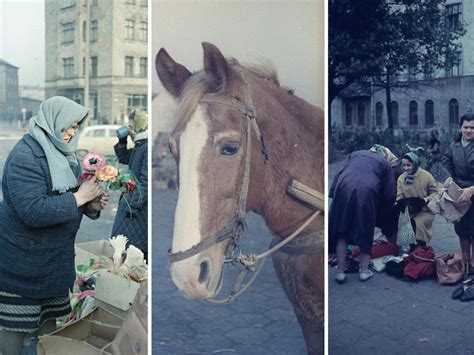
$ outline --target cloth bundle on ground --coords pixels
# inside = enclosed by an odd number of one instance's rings
[[[438,255],[435,257],[436,271],[437,276],[439,284],[443,285],[448,284],[454,284],[466,278],[468,273],[468,262],[464,257],[461,251],[457,251],[457,252]]]
[[[404,259],[404,275],[406,279],[411,280],[416,280],[433,277],[435,274],[435,255],[431,246],[425,247],[418,245],[413,252],[409,254],[409,256]]]
[[[371,259],[382,258],[380,257],[391,255],[398,255],[398,246],[395,244],[391,242],[387,241],[383,242],[384,241],[377,241],[373,243],[371,251]],[[360,255],[360,249],[361,248],[357,247],[353,249],[352,254],[353,256],[357,256]]]
[[[452,223],[457,221],[463,216],[464,216],[469,209],[471,205],[470,201],[466,203],[461,203],[457,202],[462,193],[462,189],[453,181],[446,189],[442,189],[439,191],[437,196],[428,203],[428,207],[432,212],[440,215],[444,217],[448,223]]]

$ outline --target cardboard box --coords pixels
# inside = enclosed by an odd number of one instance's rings
[[[89,242],[79,243],[75,245],[75,265],[88,265],[91,259],[99,260],[101,256],[109,257],[112,258],[113,252],[113,248],[108,240],[98,240]]]
[[[110,350],[110,346],[117,333],[124,321],[123,319],[101,308],[96,308],[91,313],[80,320],[74,322],[48,335],[43,336],[39,338],[37,349],[38,355],[61,355],[65,354],[86,355],[112,354]]]
[[[140,286],[140,283],[132,281],[124,277],[118,276],[105,270],[99,270],[96,275],[95,298],[101,301],[123,310],[128,310],[130,307]]]

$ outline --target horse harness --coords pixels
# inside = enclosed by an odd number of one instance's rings
[[[280,241],[273,240],[268,250],[259,255],[252,254],[244,255],[240,253],[240,240],[242,233],[247,229],[246,216],[246,206],[250,174],[251,148],[251,133],[252,127],[258,138],[265,163],[269,160],[268,149],[264,137],[259,128],[256,120],[257,116],[244,74],[240,67],[237,67],[246,87],[244,100],[228,95],[217,96],[212,94],[204,94],[199,103],[221,104],[238,110],[247,117],[245,170],[235,216],[227,226],[219,231],[214,235],[205,239],[188,249],[174,253],[168,250],[168,259],[170,263],[181,261],[196,255],[212,246],[225,240],[230,237],[232,238],[230,249],[224,263],[233,265],[240,264],[245,266],[236,280],[233,291],[225,298],[220,300],[212,299],[205,300],[212,303],[226,304],[231,302],[248,288],[253,282],[263,266],[263,262],[267,256],[278,250],[291,255],[298,255],[309,254],[324,249],[324,225],[317,227],[312,231],[301,233],[317,216],[321,214],[321,210],[315,211],[294,233]],[[255,271],[254,275],[245,285],[241,286],[246,273]],[[259,260],[262,260],[257,270],[256,265]],[[237,250],[239,252],[239,256],[234,256]],[[299,235],[298,241],[294,240]]]

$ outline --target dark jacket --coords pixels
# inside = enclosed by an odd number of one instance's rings
[[[6,161],[3,174],[2,187],[4,199],[0,206],[0,286],[1,290],[36,299],[68,295],[68,291],[75,278],[74,261],[74,241],[83,215],[82,208],[78,208],[72,190],[62,194],[52,191],[52,183],[46,157],[40,145],[30,135],[25,135],[13,148]],[[75,171],[77,176],[80,171]]]
[[[328,195],[333,198],[329,212],[329,244],[331,252],[335,252],[336,240],[342,237],[351,242],[360,246],[362,252],[370,254],[377,217],[382,208],[386,209],[394,205],[396,194],[396,186],[392,169],[386,159],[376,153],[365,151],[356,151],[349,155],[343,167],[335,177]]]
[[[450,145],[443,158],[443,164],[450,174],[450,175],[459,186],[463,188],[474,186],[474,143],[471,143],[464,148],[459,140]]]
[[[472,142],[465,147],[463,147],[460,140],[453,143],[447,150],[443,159],[443,163],[446,168],[457,185],[463,188],[474,186],[474,144]],[[472,204],[468,211],[464,215],[454,226],[456,234],[461,237],[466,238],[470,237],[474,235],[474,195],[471,199]]]
[[[148,217],[148,211],[147,207],[148,201],[147,197],[148,181],[148,139],[136,141],[134,149],[127,149],[126,144],[118,143],[114,146],[115,152],[121,164],[128,164],[129,170],[137,180],[137,187],[133,193],[129,195],[122,195],[120,199],[118,209],[112,230],[112,237],[122,233],[129,239],[129,243],[140,249],[146,254],[148,247],[147,239],[148,231],[147,225]]]

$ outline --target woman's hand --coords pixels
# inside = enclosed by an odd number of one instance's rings
[[[87,210],[91,212],[98,212],[104,209],[107,205],[109,201],[109,195],[108,193],[104,193],[100,196],[95,198],[87,204]]]
[[[443,185],[444,185],[445,189],[446,188],[453,182],[453,178],[452,177],[448,177],[445,181]]]
[[[472,187],[464,188],[462,194],[459,199],[459,202],[463,202],[465,203],[469,202],[474,193],[474,186],[470,186]]]
[[[79,188],[74,194],[75,200],[76,198],[77,207],[80,207],[86,203],[98,197],[102,194],[102,187],[96,182],[96,178],[92,177],[91,179],[82,183]]]

